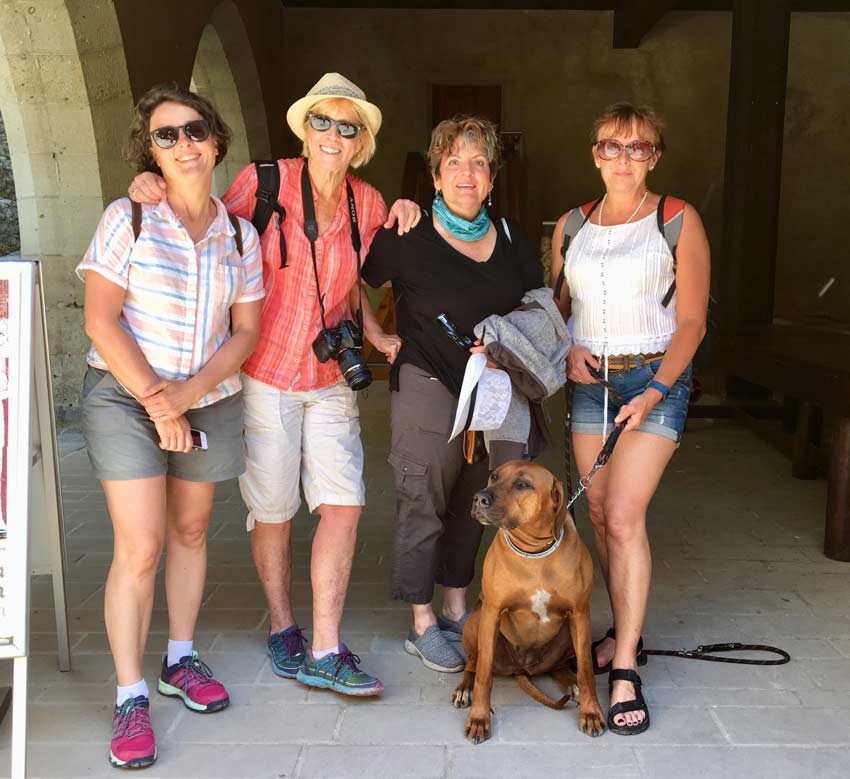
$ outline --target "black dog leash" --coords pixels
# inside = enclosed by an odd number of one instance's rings
[[[761,666],[778,666],[790,662],[791,658],[787,652],[779,648],[766,645],[734,643],[718,643],[707,645],[699,645],[695,650],[643,650],[645,655],[672,657],[733,664]],[[781,659],[764,659],[720,657],[710,653],[721,652],[736,652],[739,651],[764,652],[778,655]]]
[[[593,477],[597,471],[606,465],[610,458],[618,439],[626,424],[626,420],[616,425],[611,433],[606,440],[591,470],[584,476],[579,477],[579,488],[572,494],[565,509],[569,510],[573,504],[584,491],[591,486]]]

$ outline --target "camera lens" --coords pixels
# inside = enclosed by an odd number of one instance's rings
[[[339,353],[338,358],[338,364],[344,378],[351,389],[357,391],[365,388],[371,384],[372,380],[371,373],[360,350],[350,349],[346,349]]]

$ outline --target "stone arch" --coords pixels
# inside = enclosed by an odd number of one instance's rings
[[[226,159],[216,170],[214,186],[220,195],[239,170],[252,159],[269,157],[270,145],[264,103],[254,56],[248,35],[236,5],[230,0],[223,0],[214,10],[201,36],[193,70],[191,85],[193,90],[208,97],[212,101],[234,133],[234,138]]]
[[[82,358],[87,342],[81,324],[82,286],[72,283],[74,268],[90,239],[105,202],[125,193],[128,171],[120,156],[132,104],[123,44],[112,0],[69,0],[65,2],[25,3],[0,3],[0,110],[4,118],[15,182],[22,255],[42,258],[55,395],[61,417],[64,406],[75,406],[85,362]]]

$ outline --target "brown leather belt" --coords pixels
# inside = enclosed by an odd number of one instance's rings
[[[648,362],[659,359],[664,356],[664,352],[644,354],[609,355],[607,359],[608,365],[608,373],[614,373],[625,372],[642,366]],[[599,356],[595,356],[601,366],[603,372],[605,368],[604,358]]]

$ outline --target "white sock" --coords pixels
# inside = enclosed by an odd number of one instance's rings
[[[169,667],[179,662],[184,657],[192,654],[193,644],[193,640],[185,641],[174,640],[168,639],[167,664]]]
[[[149,693],[148,686],[143,678],[134,684],[123,686],[117,686],[117,690],[116,705],[120,707],[125,701],[131,698],[135,698],[141,695],[149,698]]]
[[[328,649],[322,650],[311,650],[311,653],[314,659],[318,660],[323,658],[331,654],[335,653],[339,653],[341,647],[337,646]]]

